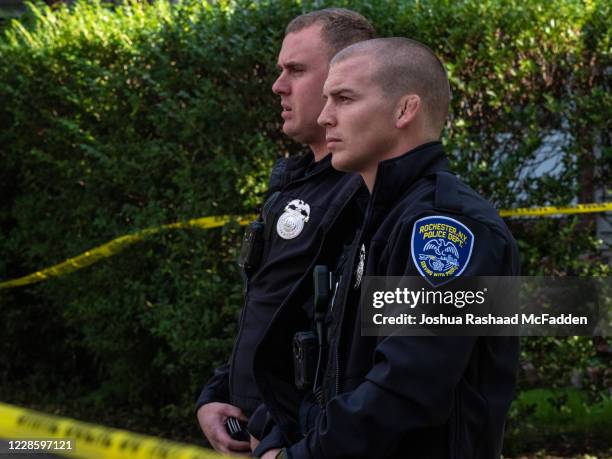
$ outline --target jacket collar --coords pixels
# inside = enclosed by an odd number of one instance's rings
[[[418,179],[439,171],[450,171],[450,166],[440,142],[436,141],[421,145],[398,157],[386,160],[379,163],[374,186],[369,204],[372,219],[377,220],[390,207],[395,204]]]
[[[286,171],[286,182],[290,182],[307,176],[310,176],[324,170],[331,168],[331,154],[329,153],[323,158],[315,163],[314,158],[314,154],[310,151],[305,154],[297,156],[290,157],[287,162]]]

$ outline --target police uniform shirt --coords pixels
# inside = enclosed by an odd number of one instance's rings
[[[451,173],[440,142],[434,142],[420,146],[404,155],[380,163],[362,231],[345,268],[333,314],[332,338],[325,380],[326,404],[304,439],[287,448],[288,457],[296,458],[350,457],[355,458],[469,458],[488,459],[500,456],[505,419],[514,393],[518,360],[518,339],[514,337],[362,337],[355,284],[363,246],[363,274],[373,276],[431,276],[455,268],[449,276],[518,275],[518,254],[515,241],[493,207]],[[446,225],[464,243],[453,254],[450,264],[419,265],[419,253],[429,253],[421,237],[424,231]]]
[[[341,173],[331,168],[331,154],[316,163],[310,153],[302,157],[289,158],[277,191],[270,196],[264,207],[262,218],[265,224],[263,250],[259,267],[247,273],[245,300],[241,315],[238,332],[229,364],[217,370],[215,375],[203,390],[198,401],[198,407],[213,401],[229,402],[240,407],[249,417],[261,402],[252,374],[253,358],[255,350],[276,311],[308,269],[317,256],[326,232],[355,191],[363,187],[359,176]]]

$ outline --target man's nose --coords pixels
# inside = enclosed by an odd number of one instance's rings
[[[272,86],[272,90],[274,94],[281,95],[286,95],[290,93],[290,86],[286,80],[285,76],[285,72],[282,72],[275,81]]]
[[[329,103],[326,103],[323,108],[317,120],[317,122],[320,126],[325,127],[333,126],[336,122],[335,117]]]

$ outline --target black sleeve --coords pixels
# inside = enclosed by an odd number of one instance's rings
[[[260,457],[268,451],[272,449],[282,448],[288,446],[285,439],[284,435],[276,424],[272,423],[268,432],[261,440],[256,449],[254,450],[253,455],[256,457]]]
[[[202,406],[209,403],[216,402],[229,403],[230,398],[229,393],[229,363],[221,366],[216,369],[213,375],[203,388],[196,402],[196,412]]]
[[[268,426],[271,419],[268,411],[266,406],[262,403],[257,407],[253,413],[249,418],[247,429],[250,435],[260,441],[266,435]]]

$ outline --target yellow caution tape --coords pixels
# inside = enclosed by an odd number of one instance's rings
[[[3,289],[27,285],[39,282],[48,278],[62,276],[73,272],[119,253],[129,246],[163,230],[197,227],[207,229],[221,227],[233,220],[237,220],[240,225],[245,225],[256,216],[250,215],[245,217],[218,216],[193,219],[186,222],[180,222],[164,225],[160,227],[146,229],[134,234],[120,237],[75,257],[53,266],[23,277],[0,283],[0,290]],[[612,201],[603,203],[579,204],[578,205],[561,207],[555,206],[509,209],[500,209],[500,217],[522,217],[585,213],[606,212],[612,211]]]
[[[45,269],[19,278],[0,283],[0,290],[8,288],[23,286],[39,282],[48,278],[66,275],[93,264],[101,260],[117,254],[124,250],[129,246],[163,230],[180,229],[195,227],[207,229],[221,227],[232,221],[236,221],[243,226],[256,217],[252,216],[242,217],[218,216],[193,219],[188,221],[169,224],[154,228],[148,228],[131,235],[122,236],[77,256]]]
[[[50,449],[45,448],[43,452],[72,458],[103,459],[215,459],[231,457],[203,448],[130,432],[87,423],[67,418],[55,416],[0,403],[0,437],[6,442],[12,442],[13,447],[24,445],[18,440],[57,440]],[[35,446],[31,444],[30,448],[20,452],[42,452],[43,450],[34,451]],[[10,444],[3,445],[3,449],[9,448]]]
[[[607,212],[612,211],[612,202],[607,202],[601,203],[580,204],[572,206],[551,206],[543,207],[523,208],[500,210],[500,216],[504,217],[519,216],[517,217],[528,216],[541,216],[563,214],[593,213],[598,212]]]

